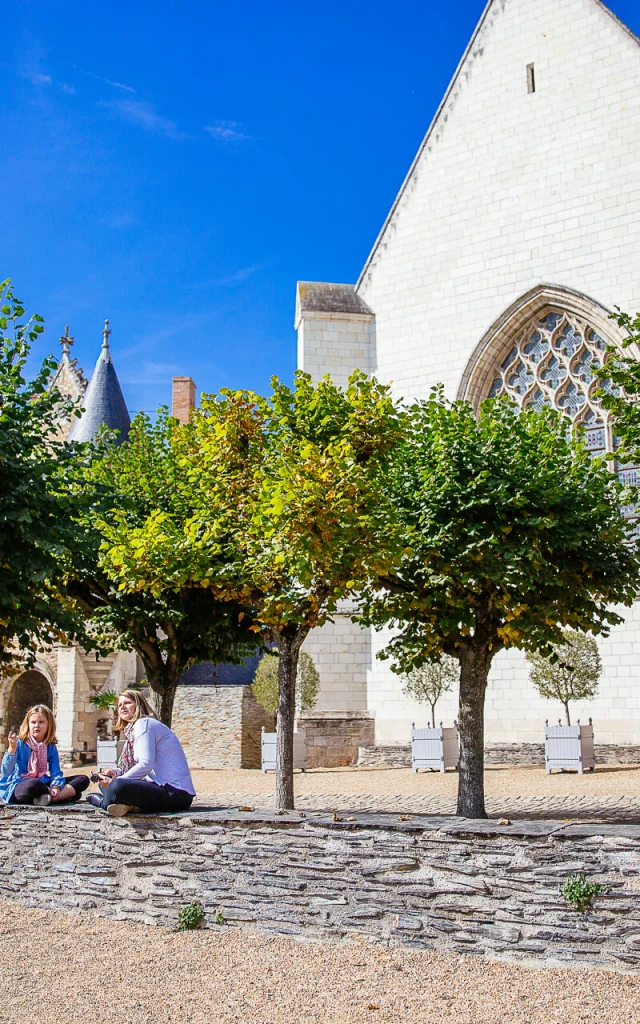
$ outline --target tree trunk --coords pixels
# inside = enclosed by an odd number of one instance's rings
[[[278,693],[276,755],[276,810],[294,810],[293,762],[293,742],[295,711],[295,686],[299,651],[303,637],[286,637],[281,634],[277,639],[279,655],[278,668]]]
[[[431,703],[432,719],[432,728],[436,729],[435,728],[435,707],[436,707],[435,703]]]
[[[164,657],[156,638],[149,638],[136,644],[135,649],[143,663],[150,692],[150,702],[159,720],[171,729],[173,709],[176,692],[184,667],[179,646],[175,639]]]
[[[157,716],[162,723],[171,728],[174,702],[177,688],[177,682],[164,683],[164,681],[148,679],[150,688],[150,702]]]
[[[566,722],[567,726],[571,725],[569,708],[569,704],[567,700],[566,702],[563,702],[564,708],[565,708]]]
[[[492,657],[485,647],[475,648],[470,647],[460,652],[460,680],[458,726],[460,741],[460,751],[457,814],[469,818],[486,818],[484,798],[484,707],[487,679]]]

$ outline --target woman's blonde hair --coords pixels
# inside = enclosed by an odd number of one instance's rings
[[[42,742],[48,745],[57,744],[56,731],[56,723],[53,713],[49,707],[43,704],[37,704],[29,708],[23,720],[18,733],[18,738],[23,741],[27,740],[29,736],[29,719],[35,713],[41,713],[47,720],[47,730],[45,738]]]
[[[148,717],[157,718],[157,716],[146,698],[139,690],[129,689],[125,689],[118,694],[118,698],[123,697],[136,702],[136,710],[133,717],[130,722],[123,721],[119,716],[116,703],[116,713],[117,717],[113,727],[114,732],[122,732],[127,725],[131,724],[142,717]]]

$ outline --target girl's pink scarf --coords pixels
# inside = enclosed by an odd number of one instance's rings
[[[47,775],[48,771],[48,748],[46,743],[36,741],[30,736],[28,736],[26,742],[30,748],[31,752],[28,763],[28,770],[21,778],[41,778]]]

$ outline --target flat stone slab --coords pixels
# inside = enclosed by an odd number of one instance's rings
[[[293,825],[317,827],[338,831],[379,830],[409,833],[437,832],[452,836],[504,836],[527,838],[554,836],[560,838],[615,837],[640,840],[640,824],[593,822],[568,822],[564,820],[512,820],[508,825],[500,824],[497,819],[469,819],[457,816],[447,816],[391,814],[383,812],[355,812],[351,814],[340,814],[333,812],[274,812],[257,809],[253,811],[241,811],[236,807],[204,806],[200,805],[183,812],[147,815],[131,813],[123,819],[129,822],[155,819],[170,820],[188,819],[195,824],[206,821],[225,826],[236,824],[285,828]],[[12,804],[0,806],[0,813],[7,817],[15,815],[87,815],[105,819],[105,813],[84,802],[71,805],[36,807]]]

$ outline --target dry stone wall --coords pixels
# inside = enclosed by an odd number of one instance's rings
[[[180,686],[176,693],[172,726],[181,741],[190,765],[194,768],[259,768],[261,761],[261,742],[260,737],[262,726],[270,730],[274,728],[274,716],[260,707],[255,700],[250,686],[223,685],[219,686]]]
[[[298,717],[298,728],[304,730],[307,758],[307,768],[348,766],[358,764],[358,754],[361,746],[374,743],[375,733],[375,722],[367,711],[323,711],[307,713]]]
[[[525,765],[545,766],[544,743],[494,743],[485,745],[485,764],[518,766]],[[369,767],[411,767],[411,745],[397,745],[361,746],[358,753],[357,765]],[[596,764],[622,765],[627,764],[640,764],[640,746],[621,746],[614,744],[595,744]]]
[[[545,962],[569,961],[640,970],[640,827],[617,825],[566,825],[560,822],[515,822],[509,826],[456,819],[363,814],[341,819],[328,815],[257,815],[226,811],[193,811],[183,815],[115,819],[81,806],[67,809],[5,808],[0,811],[0,898],[31,906],[85,911],[105,916],[173,927],[180,906],[197,898],[204,903],[208,927],[249,927],[303,938],[372,941]],[[558,891],[564,877],[578,871],[608,886],[586,915],[567,909]],[[218,926],[212,920],[218,911],[226,923]]]

